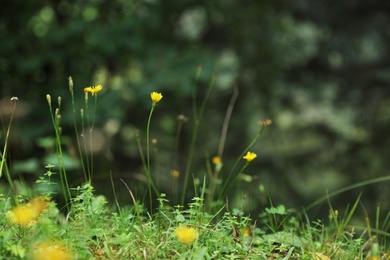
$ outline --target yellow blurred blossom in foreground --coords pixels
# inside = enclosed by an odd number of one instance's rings
[[[181,226],[179,226],[175,231],[175,235],[178,240],[179,241],[186,244],[191,244],[197,239],[198,235],[198,233],[196,229],[191,227]]]
[[[214,156],[212,159],[212,163],[216,165],[220,164],[222,162],[222,158],[219,156]]]
[[[250,229],[248,228],[246,228],[242,230],[242,234],[244,237],[248,237],[250,234]]]
[[[318,260],[331,260],[329,257],[322,253],[320,253],[316,252],[315,254],[315,258],[313,259]]]
[[[247,154],[242,158],[244,159],[248,162],[250,162],[257,157],[257,154],[248,151]]]
[[[98,85],[96,86],[92,86],[84,88],[84,92],[86,95],[89,91],[92,95],[93,97],[94,95],[94,94],[102,90],[103,86],[102,85]]]
[[[34,247],[31,252],[30,256],[32,260],[71,260],[72,256],[70,250],[67,250],[65,246],[63,244],[56,242],[43,242],[34,246]]]
[[[6,213],[6,216],[9,222],[15,224],[23,226],[25,226],[31,223],[36,220],[36,219],[48,205],[48,201],[43,197],[39,197],[32,199],[30,202],[23,205],[17,206],[13,208]]]
[[[155,104],[159,102],[163,97],[164,96],[160,93],[156,92],[153,92],[150,94],[152,102]]]

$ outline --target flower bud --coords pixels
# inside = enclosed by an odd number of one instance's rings
[[[69,76],[68,79],[69,85],[69,89],[72,94],[73,92],[73,81],[71,76]]]
[[[51,98],[50,94],[47,94],[46,97],[47,100],[50,106],[51,106]]]

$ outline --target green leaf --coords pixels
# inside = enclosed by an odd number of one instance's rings
[[[181,214],[180,214],[176,216],[176,221],[181,222],[181,223],[185,221],[185,217]]]

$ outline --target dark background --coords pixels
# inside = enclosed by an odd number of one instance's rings
[[[83,87],[100,84],[105,87],[99,94],[94,136],[96,144],[94,182],[98,192],[113,197],[109,183],[111,170],[121,201],[130,202],[130,197],[119,179],[123,177],[136,194],[142,194],[145,184],[134,132],[139,129],[143,139],[151,102],[148,94],[153,91],[163,92],[164,97],[156,109],[152,122],[151,136],[157,139],[157,152],[153,162],[155,177],[161,188],[171,200],[172,184],[171,170],[178,115],[183,114],[189,118],[180,137],[178,164],[179,172],[184,172],[193,127],[191,97],[196,85],[198,105],[203,99],[213,74],[217,77],[201,126],[191,174],[202,179],[206,172],[205,159],[216,155],[224,116],[234,87],[238,87],[240,93],[232,114],[223,159],[224,164],[222,176],[230,171],[233,163],[255,136],[259,128],[258,121],[267,118],[274,120],[252,149],[258,156],[244,172],[254,177],[251,183],[240,182],[231,192],[231,203],[240,206],[242,195],[247,195],[246,210],[260,212],[272,200],[275,205],[280,204],[300,209],[330,192],[355,183],[387,175],[390,163],[390,52],[390,2],[375,0],[322,1],[316,0],[285,1],[275,0],[247,1],[220,0],[206,1],[147,0],[143,1],[111,0],[33,1],[5,0],[0,9],[0,105],[3,123],[2,142],[9,119],[10,98],[16,95],[19,99],[10,141],[11,171],[15,178],[33,181],[44,173],[46,163],[56,164],[52,142],[54,133],[45,96],[49,93],[55,102],[57,95],[62,97],[62,126],[71,186],[81,185],[83,178],[78,162],[67,76],[73,76],[77,107],[82,109],[84,102]],[[382,182],[350,190],[331,199],[333,207],[342,211],[363,192],[357,215],[362,216],[364,207],[372,217],[378,205],[384,215],[389,211],[389,182]],[[196,70],[200,65],[204,70],[196,83]],[[327,214],[326,202],[318,213]]]

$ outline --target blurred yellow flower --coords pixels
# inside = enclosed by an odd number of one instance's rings
[[[315,255],[315,259],[318,260],[331,260],[329,257],[322,253],[316,252]]]
[[[160,93],[156,92],[153,92],[150,94],[152,102],[155,104],[159,102],[163,97],[164,96]]]
[[[31,223],[34,219],[35,220],[38,215],[35,209],[30,206],[20,206],[12,209],[5,214],[7,218],[10,223],[19,225],[24,226]]]
[[[272,120],[268,119],[264,119],[266,120],[262,120],[261,119],[260,124],[265,126],[270,125],[272,124]]]
[[[94,95],[94,94],[102,90],[103,86],[102,85],[98,85],[96,86],[92,86],[84,88],[84,93],[88,94],[86,93],[90,92],[92,95],[93,97]]]
[[[250,235],[250,229],[248,228],[246,228],[242,230],[242,236],[247,237]]]
[[[49,199],[42,196],[38,197],[37,197],[31,200],[30,201],[30,205],[31,205],[37,210],[39,214],[42,213],[43,209],[44,211],[48,205],[49,201]]]
[[[31,252],[30,256],[32,260],[71,260],[72,256],[70,250],[67,250],[65,246],[63,244],[56,242],[43,242],[34,246],[34,247]]]
[[[214,156],[212,159],[212,163],[216,165],[220,164],[222,162],[222,158],[219,156]]]
[[[10,223],[25,226],[29,224],[33,224],[33,223],[36,219],[48,205],[48,201],[43,197],[38,197],[36,198],[31,200],[30,202],[23,205],[17,206],[13,208],[6,213],[7,218]]]
[[[248,151],[247,154],[242,158],[244,159],[248,162],[250,162],[257,157],[257,154]]]
[[[188,244],[192,244],[197,238],[198,237],[198,233],[196,229],[191,227],[182,226],[178,226],[180,227],[176,228],[175,233],[176,238],[182,243]]]
[[[171,172],[172,177],[177,178],[178,178],[180,174],[178,170],[174,169],[172,169]]]

